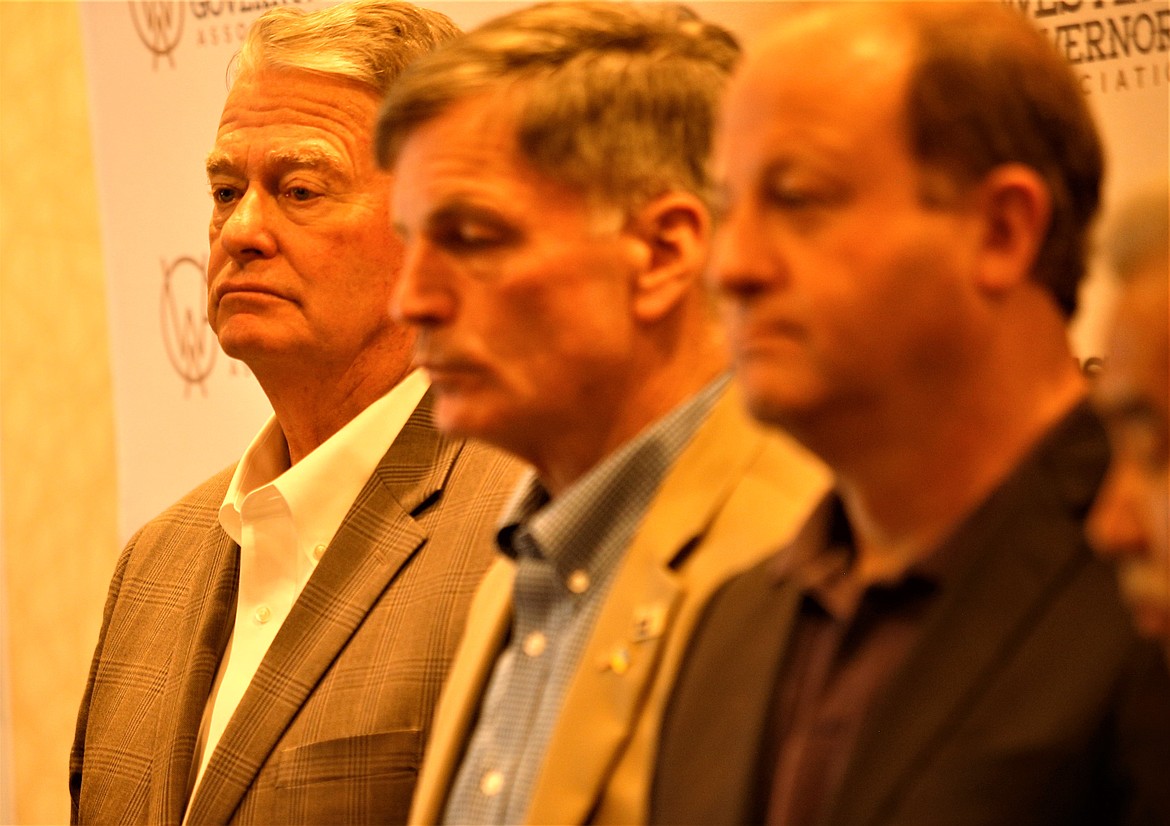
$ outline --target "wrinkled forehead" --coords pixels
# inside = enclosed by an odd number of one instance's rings
[[[1108,338],[1105,368],[1097,381],[1096,392],[1100,400],[1108,406],[1146,405],[1159,414],[1164,422],[1170,409],[1170,286],[1165,263],[1152,262],[1148,270],[1138,272],[1120,287]]]

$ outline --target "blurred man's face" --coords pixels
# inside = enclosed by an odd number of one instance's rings
[[[953,361],[964,304],[972,301],[962,273],[976,239],[975,226],[961,211],[928,206],[921,197],[923,174],[906,144],[903,101],[909,63],[909,45],[895,34],[857,35],[843,43],[833,20],[811,15],[778,32],[740,72],[727,96],[716,153],[716,171],[727,199],[712,266],[713,280],[724,298],[737,371],[751,409],[758,418],[791,427],[799,435],[802,423],[824,421],[825,413],[848,410],[855,418],[908,388],[945,375]]]
[[[436,421],[444,430],[485,439],[541,467],[543,455],[550,450],[579,451],[620,402],[633,334],[631,295],[635,273],[644,265],[645,247],[625,231],[619,211],[592,208],[586,196],[535,171],[515,150],[513,119],[494,98],[478,98],[460,103],[417,129],[405,142],[395,164],[394,220],[405,242],[405,262],[392,307],[397,318],[417,328],[416,361],[428,371],[436,397]]]
[[[1089,522],[1091,536],[1098,551],[1118,562],[1120,584],[1142,633],[1165,640],[1170,655],[1170,331],[1170,273],[1165,260],[1151,263],[1122,287],[1104,367],[1096,382],[1095,397],[1108,425],[1113,453],[1112,463]]]
[[[401,246],[388,221],[391,178],[375,166],[370,139],[379,101],[375,92],[358,84],[298,71],[266,70],[239,77],[229,93],[207,167],[212,199],[208,272],[208,318],[225,352],[256,367],[275,361],[300,364],[307,372],[322,364],[349,366],[356,370],[381,370],[387,360],[407,361],[410,348],[405,334],[389,317],[389,298],[401,258]]]

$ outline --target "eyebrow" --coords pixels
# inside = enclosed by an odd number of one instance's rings
[[[282,170],[293,169],[311,169],[333,175],[344,175],[344,168],[341,158],[335,153],[317,146],[303,146],[284,149],[273,150],[264,157],[266,167]],[[232,155],[221,150],[214,150],[207,156],[206,167],[208,176],[221,175],[240,175],[240,166]]]

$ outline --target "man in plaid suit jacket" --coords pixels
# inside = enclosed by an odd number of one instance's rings
[[[208,167],[213,205],[210,233],[208,318],[226,352],[250,365],[276,412],[236,466],[210,479],[134,535],[117,563],[69,763],[74,822],[273,823],[397,822],[405,819],[431,715],[476,584],[491,556],[492,523],[516,477],[516,463],[482,446],[441,435],[434,427],[427,380],[410,369],[412,336],[388,318],[389,294],[402,257],[387,214],[392,178],[374,166],[370,135],[380,99],[391,79],[414,57],[456,33],[448,18],[404,4],[361,2],[310,13],[280,9],[254,24],[239,58]]]

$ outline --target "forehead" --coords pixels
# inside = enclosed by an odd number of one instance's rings
[[[1113,405],[1128,404],[1133,398],[1141,398],[1149,406],[1165,414],[1170,406],[1170,286],[1164,264],[1137,275],[1121,288],[1114,314],[1107,350],[1107,366],[1097,381],[1097,394],[1105,403]]]
[[[748,58],[737,73],[728,92],[722,118],[720,161],[734,160],[735,150],[754,143],[764,147],[789,138],[798,144],[811,140],[847,152],[875,140],[902,139],[905,91],[913,52],[910,35],[897,19],[879,9],[853,8],[870,4],[845,4],[788,16],[749,49]]]
[[[395,163],[394,172],[401,184],[396,191],[396,199],[411,200],[425,199],[432,206],[454,202],[490,201],[493,206],[506,210],[540,206],[550,211],[568,206],[574,208],[586,201],[586,196],[542,173],[522,156],[516,140],[516,118],[514,104],[501,95],[487,94],[455,102],[407,135]]]
[[[300,145],[307,158],[313,156],[359,167],[371,166],[371,134],[379,100],[373,90],[353,81],[297,70],[266,68],[243,74],[234,83],[227,97],[217,132],[214,154],[242,160],[242,156],[268,157],[274,151],[279,154],[289,147]]]

